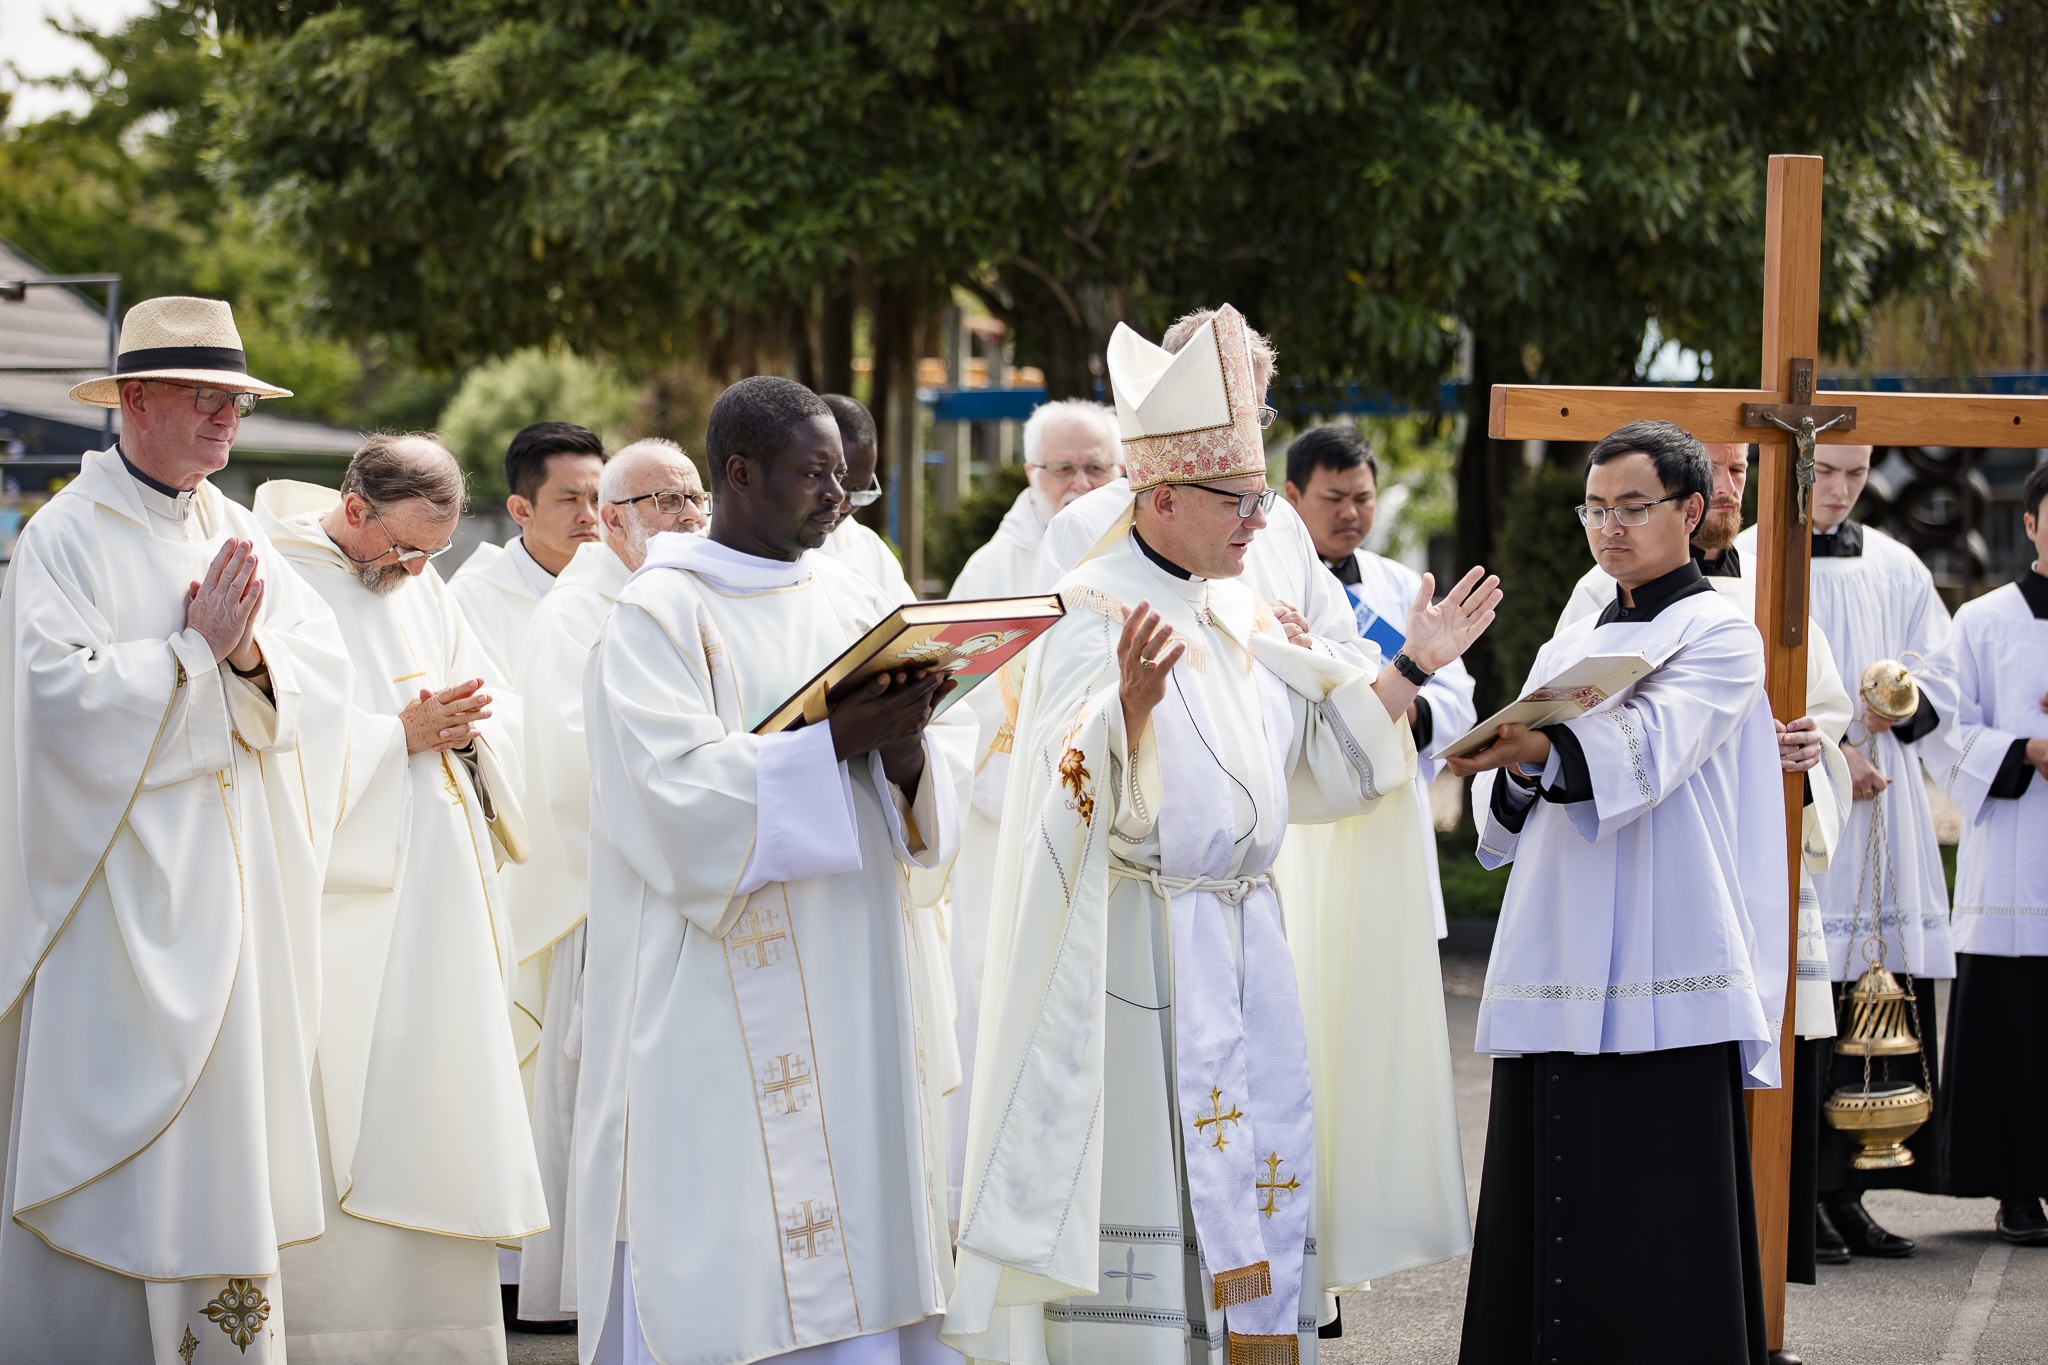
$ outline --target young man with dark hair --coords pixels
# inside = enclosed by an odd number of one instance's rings
[[[607,457],[601,438],[585,427],[564,422],[542,422],[525,427],[509,443],[503,466],[508,490],[506,508],[521,532],[502,546],[483,544],[470,554],[448,584],[504,678],[516,675],[531,613],[582,546],[599,540],[598,481]]]
[[[1513,864],[1481,1006],[1475,1050],[1497,1058],[1460,1361],[1467,1365],[1550,1360],[1764,1365],[1768,1354],[1742,1089],[1780,1084],[1777,1038],[1788,971],[1783,787],[1758,635],[1745,613],[1704,579],[1688,548],[1712,492],[1711,465],[1699,442],[1668,422],[1636,422],[1617,430],[1590,451],[1582,519],[1594,555],[1617,583],[1601,615],[1566,628],[1536,655],[1529,687],[1595,654],[1642,654],[1653,671],[1575,720],[1532,730],[1505,724],[1489,748],[1449,762],[1460,775],[1487,774],[1474,793],[1482,865]],[[1646,1209],[1677,1234],[1645,1256],[1640,1234]]]
[[[1406,643],[1400,625],[1422,582],[1420,573],[1363,547],[1376,521],[1378,464],[1370,443],[1354,425],[1330,424],[1311,428],[1288,446],[1285,496],[1305,523],[1320,559],[1342,586],[1356,616],[1359,634],[1389,659]],[[1428,788],[1440,768],[1432,755],[1461,736],[1474,722],[1473,681],[1461,661],[1454,660],[1432,678],[1410,705],[1408,717],[1416,749],[1417,809],[1423,817],[1422,844],[1428,865],[1428,892],[1434,932],[1439,939],[1447,933]]]
[[[846,465],[840,521],[820,550],[854,568],[897,602],[916,601],[917,595],[905,577],[898,557],[882,538],[854,517],[855,510],[870,505],[882,496],[877,476],[878,452],[876,423],[864,405],[844,394],[821,395],[837,423]]]
[[[2040,572],[2048,554],[2048,465],[2032,471],[2023,487],[2023,526],[2039,556],[2019,580],[1967,603],[1957,612],[1946,664],[1957,680],[1959,709],[1953,761],[1939,766],[1939,777],[1964,817],[1953,920],[1957,963],[1947,1022],[1944,1104],[1940,1116],[1950,1195],[1998,1198],[1997,1235],[2016,1246],[2048,1246],[2042,1196],[2048,1193],[2048,1069],[2040,1045],[2039,1005],[2048,995],[2048,843],[2041,836],[2048,818],[2048,579]]]
[[[659,536],[607,620],[584,678],[591,794],[586,972],[575,1187],[579,1323],[586,1359],[697,1365],[803,1354],[806,1362],[879,1358],[937,1365],[936,1320],[951,1284],[940,1077],[926,1050],[950,1025],[929,988],[937,943],[909,902],[908,870],[942,864],[957,842],[956,790],[974,730],[961,711],[932,722],[940,674],[891,674],[833,702],[824,721],[761,737],[752,728],[898,603],[818,548],[837,524],[845,498],[840,435],[830,409],[801,384],[762,375],[733,384],[713,406],[706,434],[716,511],[707,537]],[[897,1339],[835,1350],[832,1344],[880,1334]]]

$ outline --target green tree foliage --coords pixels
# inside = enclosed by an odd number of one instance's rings
[[[440,418],[439,434],[467,473],[471,496],[478,501],[498,502],[508,495],[502,464],[511,438],[526,426],[543,421],[570,421],[594,429],[612,450],[621,445],[636,413],[636,390],[609,367],[565,352],[530,348],[471,369]]]
[[[926,551],[926,573],[948,588],[974,552],[993,538],[1002,521],[1029,482],[1023,465],[1019,464],[994,468],[987,479],[950,514],[932,512]]]

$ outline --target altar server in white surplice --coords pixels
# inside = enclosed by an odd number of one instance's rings
[[[1342,819],[1409,788],[1414,757],[1404,716],[1423,672],[1449,663],[1490,620],[1499,591],[1475,571],[1435,609],[1421,593],[1405,621],[1412,651],[1375,675],[1319,649],[1293,608],[1274,609],[1238,580],[1270,506],[1248,329],[1234,308],[1209,314],[1175,354],[1117,328],[1108,359],[1136,507],[1119,540],[1059,582],[1069,614],[1035,646],[1017,717],[1017,750],[1000,849],[960,1234],[959,1282],[947,1315],[946,1337],[976,1359],[1108,1362],[1314,1359],[1321,1279],[1313,1267],[1318,1146],[1303,1003],[1269,870],[1289,818]]]
[[[340,491],[278,480],[259,489],[257,510],[267,533],[335,612],[355,670],[347,796],[326,880],[322,929],[324,999],[314,1092],[328,1214],[326,1237],[283,1256],[292,1348],[323,1361],[371,1362],[397,1352],[425,1362],[499,1359],[504,1347],[497,1249],[547,1225],[509,1020],[514,938],[497,864],[525,857],[517,699],[505,691],[429,558],[449,541],[462,505],[462,476],[451,455],[429,437],[377,436],[353,456]]]
[[[1364,548],[1378,513],[1378,463],[1369,443],[1355,426],[1332,424],[1309,429],[1288,446],[1285,494],[1310,531],[1319,558],[1340,583],[1356,614],[1358,631],[1386,656],[1398,651],[1403,642],[1399,626],[1421,582],[1420,574],[1403,564]],[[1429,789],[1440,768],[1433,754],[1461,736],[1476,721],[1472,678],[1461,662],[1454,662],[1423,687],[1409,718],[1418,752],[1417,808],[1423,822],[1421,844],[1428,864],[1430,909],[1437,938],[1447,935]]]
[[[930,999],[936,934],[914,911],[907,872],[946,861],[957,841],[956,783],[966,746],[949,755],[940,732],[971,732],[971,721],[930,720],[938,677],[894,675],[833,703],[828,721],[762,737],[751,729],[897,604],[818,547],[839,519],[844,465],[837,426],[821,399],[794,381],[761,375],[731,386],[712,407],[705,438],[715,507],[710,537],[658,536],[609,617],[586,675],[585,715],[592,770],[589,905],[574,1199],[580,1344],[584,1361],[719,1365],[801,1352],[803,1362],[955,1360],[935,1343],[936,1318],[953,1278],[944,1200],[945,1144],[939,1086],[925,1063],[932,1038],[949,1026]]]
[[[1049,591],[1053,581],[1038,553],[1047,526],[1060,509],[1121,474],[1120,436],[1113,411],[1083,398],[1041,404],[1023,424],[1022,447],[1028,484],[1004,518],[995,536],[971,555],[948,593],[955,600],[1025,596]],[[956,1003],[956,1033],[964,1071],[962,1084],[948,1096],[949,1172],[949,1216],[957,1220],[986,944],[990,894],[1013,736],[1007,726],[1021,668],[977,689],[965,700],[979,722],[971,802],[963,820],[962,843],[951,884],[951,931],[948,944]]]
[[[1429,900],[1434,835],[1426,832],[1428,814],[1413,792],[1390,792],[1340,837],[1327,826],[1306,826],[1288,837],[1273,867],[1297,972],[1316,1092],[1318,1269],[1326,1296],[1318,1315],[1327,1331],[1342,1332],[1336,1295],[1407,1267],[1449,1259],[1470,1248],[1470,1226],[1438,952]],[[1352,602],[1322,560],[1303,518],[1282,498],[1267,511],[1268,526],[1248,545],[1242,582],[1266,602],[1297,606],[1317,650],[1376,674],[1389,659],[1359,634]],[[1054,578],[1115,545],[1131,523],[1133,500],[1128,481],[1122,478],[1069,504],[1049,526],[1041,551]],[[1275,363],[1270,342],[1247,328],[1255,384],[1263,395]],[[1214,314],[1203,309],[1176,321],[1161,343],[1176,352]]]
[[[0,734],[0,1144],[0,1363],[141,1362],[169,1365],[283,1361],[285,1324],[278,1247],[320,1236],[323,1224],[308,1079],[318,1030],[320,881],[345,765],[349,664],[331,612],[284,563],[251,516],[206,481],[227,463],[240,420],[257,398],[287,393],[250,376],[227,303],[162,297],[135,306],[124,321],[116,375],[81,383],[73,397],[124,412],[119,446],[83,456],[81,471],[22,530],[0,599],[5,728]]]
[[[1834,1232],[1853,1254],[1890,1259],[1912,1255],[1914,1243],[1880,1226],[1862,1204],[1862,1191],[1875,1188],[1942,1189],[1936,980],[1955,976],[1946,878],[1923,773],[1938,773],[1947,759],[1959,703],[1955,679],[1945,660],[1952,622],[1927,569],[1913,552],[1885,533],[1850,519],[1869,477],[1872,448],[1822,444],[1815,450],[1810,615],[1824,633],[1857,711],[1844,747],[1854,799],[1845,836],[1827,871],[1814,875],[1837,1001],[1867,966],[1862,947],[1881,920],[1886,968],[1912,977],[1935,1095],[1935,1115],[1906,1141],[1916,1162],[1903,1168],[1859,1172],[1852,1164],[1859,1147],[1848,1135],[1824,1124],[1820,1133],[1821,1236]],[[1895,658],[1915,669],[1922,702],[1914,715],[1894,725],[1871,713],[1858,694],[1863,673],[1873,662]],[[1863,1058],[1836,1054],[1821,1092],[1863,1084]],[[1921,1082],[1917,1056],[1875,1062],[1875,1079]],[[1878,793],[1888,866],[1869,879],[1873,800]],[[1753,526],[1738,537],[1736,551],[1753,560],[1757,533]],[[1893,887],[1879,915],[1872,906],[1875,884],[1888,877]]]
[[[501,547],[487,542],[476,547],[447,584],[501,678],[516,677],[527,626],[534,610],[581,547],[598,540],[597,484],[606,455],[601,438],[586,428],[567,422],[542,422],[523,428],[508,445],[503,467],[509,493],[505,506],[521,531]]]
[[[885,597],[898,604],[917,600],[918,595],[908,582],[898,558],[885,540],[854,517],[854,509],[872,505],[883,493],[876,472],[879,459],[876,424],[865,406],[847,395],[823,395],[840,431],[847,471],[839,520],[819,551],[851,567],[882,590]]]
[[[519,1280],[518,1318],[532,1323],[575,1318],[576,1284],[567,1195],[573,1163],[573,1126],[582,1039],[581,1015],[588,880],[590,768],[585,737],[583,679],[590,652],[620,592],[644,560],[651,536],[664,533],[702,534],[709,500],[687,455],[673,442],[655,438],[624,446],[606,465],[599,483],[601,542],[583,546],[532,616],[519,691],[525,718],[526,809],[529,813],[529,856],[510,883],[511,912],[523,980],[536,977],[545,988],[528,1007],[541,1028],[532,1067],[532,1126],[548,1205],[549,1229],[523,1239]]]
[[[1449,762],[1459,774],[1493,777],[1479,817],[1481,864],[1513,863],[1481,1005],[1475,1050],[1494,1056],[1491,1109],[1460,1360],[1475,1365],[1554,1358],[1766,1364],[1763,1303],[1742,1089],[1780,1085],[1777,1039],[1787,979],[1788,933],[1782,776],[1756,627],[1689,559],[1689,540],[1712,495],[1711,463],[1698,441],[1666,421],[1625,425],[1589,451],[1584,519],[1595,558],[1617,582],[1616,597],[1598,617],[1569,627],[1538,651],[1527,688],[1592,655],[1641,653],[1654,671],[1576,720],[1531,731],[1508,725],[1487,749]],[[1638,1233],[1651,1208],[1661,1224],[1686,1230],[1645,1257]]]

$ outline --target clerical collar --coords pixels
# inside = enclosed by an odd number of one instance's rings
[[[557,576],[548,572],[533,556],[525,545],[523,534],[507,544],[507,551],[520,578],[537,596],[545,597],[554,585]]]
[[[2038,565],[2029,569],[2018,581],[2017,585],[2036,619],[2048,619],[2048,578],[2039,573]]]
[[[1600,615],[1597,624],[1649,622],[1672,603],[1701,592],[1715,591],[1695,561],[1688,560],[1684,565],[1633,590],[1634,606],[1623,606],[1618,586],[1615,599]]]
[[[1134,527],[1132,531],[1133,538],[1144,555],[1162,570],[1172,576],[1184,581],[1192,581],[1195,575],[1173,563],[1149,545]]]
[[[1861,557],[1864,549],[1863,527],[1852,520],[1845,519],[1833,532],[1815,532],[1812,538],[1812,554],[1813,558],[1838,557]]]
[[[1738,549],[1731,544],[1722,550],[1717,558],[1709,560],[1696,545],[1692,550],[1692,559],[1705,577],[1742,578],[1741,562]]]
[[[194,490],[181,490],[161,482],[145,473],[132,463],[117,444],[115,449],[128,473],[139,483],[148,489],[164,497],[176,500],[190,499],[193,495]]]
[[[1362,586],[1362,577],[1356,554],[1344,555],[1337,561],[1324,560],[1325,567],[1330,570],[1341,584],[1348,586]]]

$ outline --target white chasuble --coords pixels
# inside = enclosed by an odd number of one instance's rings
[[[575,1316],[574,1240],[567,1223],[574,1112],[580,1055],[584,944],[583,921],[587,906],[590,770],[584,731],[583,677],[592,647],[631,571],[607,545],[595,542],[581,547],[530,619],[518,690],[525,714],[525,766],[529,853],[525,864],[505,869],[519,966],[514,1021],[524,1014],[534,1035],[521,1063],[529,1091],[535,1149],[548,1202],[549,1229],[522,1242],[519,1317],[534,1322]]]
[[[345,765],[349,664],[331,612],[291,570],[248,513],[207,484],[175,497],[139,482],[112,451],[85,456],[80,475],[39,511],[18,542],[0,603],[10,664],[0,676],[9,718],[0,826],[0,1131],[7,1133],[0,1255],[0,1361],[151,1360],[157,1365],[283,1359],[279,1247],[319,1237],[324,1226],[308,1078],[321,1010],[319,891]],[[228,537],[253,541],[266,590],[253,633],[269,669],[270,694],[236,676],[184,622],[187,594]]]
[[[1562,729],[1575,741],[1576,776],[1558,739],[1542,776],[1543,797],[1514,803],[1474,797],[1482,865],[1517,864],[1506,894],[1481,1005],[1475,1050],[1500,1057],[1546,1052],[1633,1053],[1739,1042],[1748,1088],[1780,1084],[1778,1036],[1786,984],[1788,937],[1782,771],[1763,682],[1763,649],[1756,628],[1727,596],[1706,590],[1695,572],[1695,591],[1675,596],[1641,621],[1580,620],[1539,650],[1524,690],[1591,654],[1641,653],[1655,671]]]
[[[1289,817],[1326,821],[1360,813],[1411,781],[1413,756],[1406,726],[1391,723],[1361,668],[1286,642],[1264,606],[1242,582],[1176,579],[1149,562],[1128,535],[1061,581],[1069,615],[1035,646],[1025,675],[997,874],[960,1230],[959,1278],[943,1335],[974,1358],[1015,1361],[1166,1361],[1313,1358],[1320,1279],[1313,1266],[1316,1148],[1307,1034],[1270,868]],[[1141,598],[1155,605],[1190,648],[1142,736],[1124,734],[1114,648],[1125,612]]]
[[[613,1325],[666,1365],[725,1365],[911,1326],[941,1311],[952,1278],[945,1213],[943,1099],[926,1059],[934,1033],[950,1027],[931,995],[936,936],[919,927],[908,871],[945,862],[957,842],[956,779],[965,767],[970,718],[944,716],[925,732],[925,768],[911,797],[886,779],[878,754],[837,762],[829,722],[761,738],[750,728],[897,604],[841,562],[813,552],[791,564],[748,557],[703,538],[657,535],[645,566],[621,593],[585,673],[585,714],[591,766],[590,887],[573,1199],[581,1358],[590,1362],[604,1334],[615,1255],[625,1255],[633,1322]]]
[[[1939,779],[1958,709],[1956,683],[1943,662],[1952,624],[1927,569],[1910,550],[1880,530],[1845,521],[1837,534],[1860,539],[1860,555],[1815,555],[1812,561],[1810,614],[1825,635],[1856,713],[1864,709],[1857,690],[1864,670],[1879,659],[1900,659],[1917,672],[1928,732],[1911,741],[1905,724],[1859,744],[1862,753],[1891,783],[1882,794],[1881,813],[1894,888],[1878,913],[1867,884],[1859,906],[1858,885],[1868,863],[1873,802],[1854,801],[1844,836],[1827,869],[1814,875],[1834,981],[1854,981],[1866,965],[1858,948],[1880,915],[1887,968],[1920,976],[1945,979],[1954,975],[1946,880],[1922,771]],[[1754,555],[1755,527],[1740,534],[1735,548],[1746,557]],[[1861,740],[1864,726],[1857,723],[1848,738]]]
[[[818,552],[851,567],[877,588],[892,607],[917,600],[919,596],[908,582],[898,558],[885,540],[871,529],[850,516],[835,528]]]
[[[1814,874],[1827,871],[1850,817],[1853,788],[1841,744],[1854,712],[1825,633],[1808,618],[1806,716],[1814,720],[1823,743],[1822,761],[1806,775],[1806,803],[1803,809],[1796,966],[1795,1035],[1809,1039],[1835,1036],[1836,1024],[1827,941],[1822,925]],[[1616,586],[1612,577],[1596,566],[1581,578],[1559,619],[1557,629],[1598,614],[1615,600]],[[1748,562],[1735,552],[1736,575],[1710,574],[1706,579],[1754,620],[1755,580],[1746,573]]]
[[[538,604],[552,590],[553,580],[526,550],[521,533],[501,546],[485,542],[477,546],[448,582],[446,587],[475,633],[482,650],[494,666],[497,678],[510,680],[518,677],[528,625]]]
[[[1968,603],[1958,612],[1944,671],[1955,677],[1959,688],[1958,729],[1948,758],[1936,775],[1963,815],[1964,826],[1958,861],[1953,932],[1955,951],[1999,957],[2048,956],[2048,785],[2024,766],[2024,741],[2048,735],[2048,716],[2041,704],[2048,691],[2048,620],[2038,619],[2018,585],[2010,583]],[[2017,778],[2025,783],[2016,798],[2007,789]]]
[[[324,1000],[319,1051],[318,1116],[329,1158],[330,1232],[326,1242],[287,1255],[285,1271],[294,1306],[293,1348],[321,1359],[351,1359],[403,1348],[432,1359],[469,1360],[501,1335],[495,1248],[548,1224],[508,1017],[515,948],[498,863],[525,857],[519,699],[499,677],[432,567],[383,596],[370,593],[318,522],[339,500],[334,490],[275,480],[260,489],[256,505],[267,532],[334,611],[355,667],[346,805],[336,828],[323,905]],[[399,712],[424,690],[437,692],[477,677],[494,700],[470,753],[409,752]],[[341,1215],[398,1230],[397,1237],[346,1226]]]

